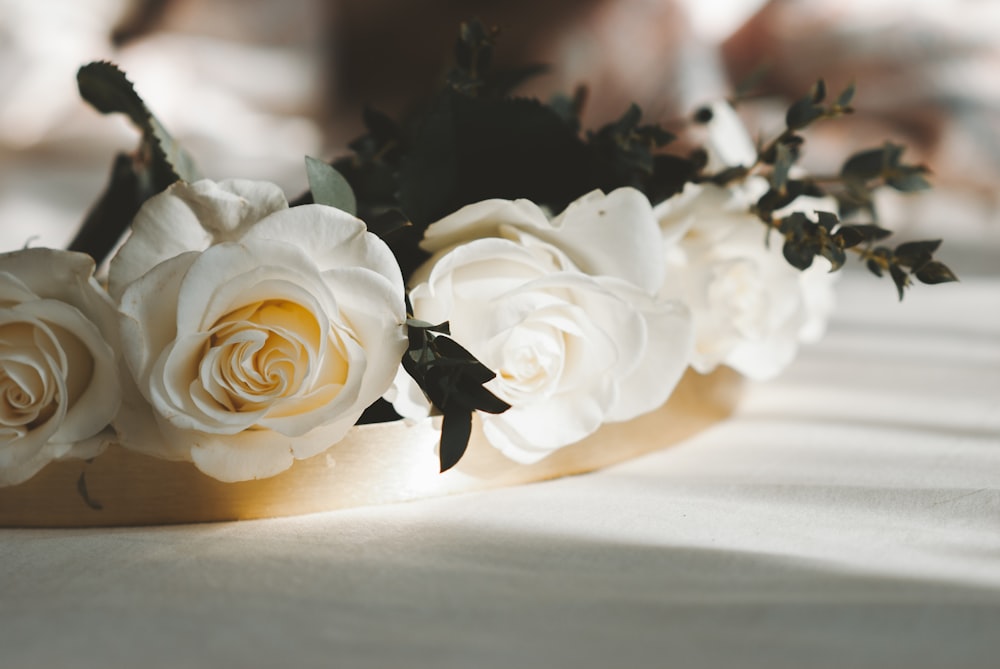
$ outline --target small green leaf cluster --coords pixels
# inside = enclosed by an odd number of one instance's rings
[[[626,185],[640,189],[655,203],[680,191],[686,183],[696,179],[700,165],[692,159],[660,152],[675,137],[658,125],[642,123],[642,111],[634,104],[617,120],[589,133],[581,133],[579,115],[587,96],[581,87],[572,98],[558,97],[548,105],[538,100],[511,96],[513,87],[544,69],[534,65],[503,72],[493,68],[493,48],[497,33],[474,21],[462,25],[455,49],[455,63],[440,88],[415,115],[398,122],[375,110],[364,111],[365,134],[350,143],[351,153],[332,162],[333,167],[348,181],[357,197],[359,216],[368,223],[389,212],[408,223],[385,238],[396,254],[406,277],[427,258],[417,246],[427,225],[468,204],[491,198],[527,198],[556,212],[586,192],[596,189],[609,191]],[[298,201],[311,201],[308,194]]]
[[[881,277],[887,271],[897,289],[900,301],[904,296],[904,290],[912,284],[912,277],[925,284],[936,284],[957,281],[957,277],[946,265],[933,259],[933,254],[941,244],[941,240],[927,240],[902,243],[893,249],[885,246],[877,246],[865,252],[863,256],[866,260],[866,267],[875,275]]]
[[[874,192],[878,187],[887,186],[901,192],[913,192],[929,189],[930,185],[924,175],[928,173],[926,166],[904,164],[901,159],[905,148],[888,142],[881,147],[862,151],[854,154],[845,161],[840,172],[842,188],[832,194],[837,198],[841,213],[845,216],[860,211],[873,217],[877,215],[874,204]]]
[[[722,184],[745,177],[757,168],[768,167],[769,190],[753,205],[752,211],[766,226],[777,229],[784,239],[781,253],[791,265],[801,270],[811,267],[816,257],[827,258],[834,272],[845,264],[848,250],[857,253],[872,273],[880,277],[887,274],[892,278],[901,300],[913,278],[924,283],[941,283],[958,280],[949,268],[932,257],[941,240],[903,243],[895,248],[876,244],[893,234],[878,225],[874,204],[874,193],[878,188],[889,187],[902,192],[913,192],[931,187],[924,176],[929,171],[924,166],[907,164],[902,161],[903,147],[890,143],[878,148],[855,153],[847,159],[836,177],[820,178],[791,178],[792,168],[799,158],[805,139],[796,132],[819,120],[835,118],[854,111],[850,106],[855,92],[853,83],[831,103],[825,106],[826,86],[820,79],[808,94],[791,105],[786,114],[786,129],[759,152],[757,164],[751,168],[736,167],[711,176],[710,181]],[[800,211],[777,219],[776,213],[802,196],[821,197],[831,195],[838,203],[839,216],[828,212],[817,212],[815,221]],[[844,224],[841,218],[867,212],[875,222]]]
[[[470,437],[473,412],[502,413],[511,407],[482,386],[496,375],[450,337],[447,323],[433,325],[410,318],[408,322],[409,347],[402,362],[404,368],[443,416],[439,455],[441,472],[446,471],[456,464],[465,452]]]

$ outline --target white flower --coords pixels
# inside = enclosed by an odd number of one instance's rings
[[[626,420],[659,407],[671,393],[689,361],[690,327],[687,311],[681,304],[652,297],[664,278],[664,263],[659,244],[659,232],[648,201],[637,190],[621,189],[607,195],[596,191],[577,201],[551,222],[533,202],[490,200],[468,206],[430,226],[423,246],[436,254],[412,277],[410,297],[415,317],[430,322],[450,321],[452,337],[498,375],[486,387],[513,407],[501,415],[482,414],[486,439],[510,458],[523,463],[533,462],[596,431],[605,422]],[[397,391],[397,410],[410,412],[412,393]]]
[[[710,184],[688,184],[683,192],[658,205],[653,212],[660,223],[668,269],[661,295],[684,301],[692,311],[696,341],[691,366],[704,374],[724,363],[752,379],[763,380],[776,376],[795,358],[800,342],[818,339],[833,308],[833,278],[827,260],[818,257],[806,272],[792,267],[782,256],[783,237],[776,231],[768,229],[748,210],[769,188],[763,177],[752,177],[726,188]],[[749,167],[756,161],[756,151],[734,110],[726,102],[713,105],[706,146],[714,170],[737,165]],[[813,217],[815,211],[837,211],[832,198],[800,197],[774,215],[781,218],[796,210]]]
[[[403,286],[399,268],[389,249],[356,218],[336,209],[317,205],[283,208],[273,185],[253,182],[178,184],[146,202],[136,220],[134,231],[111,266],[111,284],[120,294],[123,352],[139,395],[127,399],[115,425],[125,446],[161,457],[191,461],[204,472],[225,482],[275,476],[297,460],[320,453],[342,438],[364,410],[389,387],[405,347]],[[160,243],[169,238],[171,245],[166,251]]]
[[[691,309],[696,337],[691,364],[696,371],[707,374],[722,363],[755,380],[766,380],[779,374],[795,357],[800,343],[820,338],[833,307],[833,284],[835,277],[827,260],[818,257],[810,268],[802,272],[789,264],[782,255],[783,237],[775,230],[768,231],[748,208],[768,188],[762,179],[751,178],[744,184],[724,188],[710,184],[688,184],[683,192],[658,205],[654,212],[660,223],[668,269],[661,295],[683,301]],[[819,198],[801,197],[775,215],[782,216],[792,212],[836,211],[834,202]]]
[[[117,411],[121,396],[113,345],[118,336],[114,305],[93,278],[94,262],[83,254],[39,248],[0,255],[0,486],[13,485],[27,480],[52,460],[64,458],[89,458],[99,454],[113,437],[107,426]]]

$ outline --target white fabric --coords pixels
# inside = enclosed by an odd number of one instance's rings
[[[0,530],[0,667],[334,667],[996,667],[1000,643],[1000,280],[994,273],[965,277],[960,285],[916,288],[897,306],[890,286],[855,272],[839,285],[841,308],[825,341],[808,348],[782,379],[749,387],[737,416],[680,445],[602,472],[545,483],[452,498],[278,520],[169,528],[105,530]],[[989,266],[989,253],[979,253],[966,266]]]

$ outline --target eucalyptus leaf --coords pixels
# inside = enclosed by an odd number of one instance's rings
[[[325,162],[306,155],[305,160],[308,180],[314,203],[335,207],[352,215],[357,215],[357,202],[354,192],[347,180],[333,167]]]
[[[927,263],[917,271],[915,273],[916,278],[923,283],[928,284],[937,284],[958,281],[958,277],[945,265],[936,261],[932,261]]]
[[[470,412],[459,411],[443,414],[439,451],[440,469],[442,473],[454,467],[460,460],[467,449],[468,442],[471,435],[472,416]]]

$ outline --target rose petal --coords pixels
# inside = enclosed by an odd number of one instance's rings
[[[551,222],[551,232],[540,233],[539,237],[553,244],[568,254],[585,273],[592,275],[614,276],[630,282],[652,294],[659,290],[663,283],[665,271],[660,230],[649,201],[641,192],[631,188],[620,188],[606,195],[596,191],[573,202]]]
[[[500,227],[506,225],[528,231],[545,230],[550,227],[545,213],[534,203],[525,199],[512,200],[492,199],[468,205],[429,226],[420,245],[423,249],[433,253],[475,239],[500,236]]]
[[[392,286],[399,301],[403,301],[403,284],[400,269],[390,249],[376,236],[368,232],[362,221],[336,208],[319,205],[305,205],[272,214],[251,229],[244,238],[245,243],[254,240],[277,240],[296,245],[310,256],[319,271],[349,267],[357,267],[369,269],[386,278]]]
[[[186,273],[200,255],[191,251],[159,264],[127,287],[120,300],[122,349],[125,360],[140,392],[149,400],[148,384],[150,371],[158,356],[176,336],[177,306],[179,292]]]

